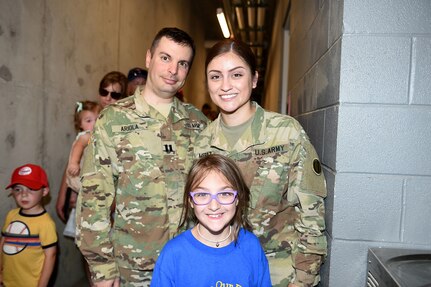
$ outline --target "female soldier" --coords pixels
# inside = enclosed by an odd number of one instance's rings
[[[255,57],[249,46],[235,39],[228,39],[217,43],[208,52],[205,65],[207,84],[212,101],[220,108],[220,116],[204,130],[196,141],[195,153],[198,158],[213,153],[226,155],[234,160],[240,168],[251,191],[251,199],[249,215],[255,234],[259,237],[269,262],[272,283],[276,286],[314,286],[320,281],[319,270],[326,253],[327,244],[324,232],[325,228],[324,215],[324,198],[326,194],[325,181],[319,159],[304,130],[296,120],[288,116],[266,111],[250,99],[253,89],[257,86],[258,76]]]

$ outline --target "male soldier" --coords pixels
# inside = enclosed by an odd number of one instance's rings
[[[207,119],[200,111],[191,105],[180,102],[174,96],[179,89],[183,87],[194,58],[195,50],[192,38],[182,30],[175,28],[164,28],[159,31],[146,55],[146,65],[148,76],[146,85],[137,88],[134,95],[111,105],[102,112],[95,126],[91,141],[87,148],[82,171],[83,182],[77,205],[77,221],[78,229],[77,244],[89,264],[94,286],[135,286],[146,286],[150,283],[153,267],[161,248],[175,234],[180,217],[185,176],[191,161],[191,152],[190,147],[198,133],[206,127]],[[114,202],[116,207],[111,228],[110,213],[110,206]]]

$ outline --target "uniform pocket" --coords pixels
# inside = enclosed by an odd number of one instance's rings
[[[289,166],[286,161],[287,157],[286,152],[281,152],[277,153],[274,153],[269,156],[255,158],[258,166],[252,185],[252,193],[251,208],[258,208],[265,212],[278,211],[286,201],[285,199],[288,183]]]

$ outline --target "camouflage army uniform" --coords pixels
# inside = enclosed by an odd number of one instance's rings
[[[144,279],[149,280],[157,257],[164,244],[173,236],[177,229],[181,212],[185,175],[190,166],[192,153],[190,147],[198,133],[205,128],[208,120],[201,112],[191,105],[182,103],[175,98],[167,120],[155,109],[147,104],[137,88],[135,95],[112,104],[101,113],[97,121],[85,155],[82,171],[83,182],[77,205],[77,244],[89,264],[93,280],[98,281],[121,277],[122,286],[142,286]],[[110,220],[110,207],[115,198],[116,206],[112,231]]]
[[[311,286],[319,281],[319,269],[326,252],[327,245],[324,233],[325,228],[324,215],[324,198],[326,194],[326,185],[318,157],[305,132],[297,121],[291,117],[266,111],[255,103],[256,111],[252,124],[246,130],[234,147],[230,148],[222,132],[220,124],[220,117],[211,124],[201,134],[196,141],[195,153],[198,158],[210,153],[216,153],[226,155],[235,160],[242,172],[247,184],[251,191],[251,198],[249,218],[253,226],[254,232],[259,238],[269,261],[272,283],[276,286],[287,286],[290,281],[300,286]]]

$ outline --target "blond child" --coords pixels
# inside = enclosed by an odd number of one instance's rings
[[[32,164],[26,164],[26,165],[16,168],[11,177],[11,182],[5,189],[11,189],[11,194],[19,207],[12,210],[8,213],[2,229],[1,246],[2,253],[0,263],[0,285],[9,287],[20,286],[47,286],[55,265],[57,246],[57,237],[55,223],[45,209],[42,203],[42,198],[49,194],[49,186],[47,176],[45,172],[40,166]]]
[[[84,101],[80,102],[77,102],[74,119],[75,128],[78,133],[70,152],[66,174],[66,184],[73,190],[70,202],[75,202],[77,195],[81,186],[79,175],[81,159],[83,155],[85,148],[88,144],[92,130],[97,119],[98,115],[101,110],[101,106],[97,103],[93,101]],[[75,208],[73,207],[65,228],[64,235],[66,236],[75,237]]]

